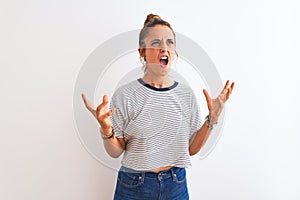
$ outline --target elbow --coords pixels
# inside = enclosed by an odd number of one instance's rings
[[[198,148],[192,147],[190,145],[189,150],[189,155],[192,156],[196,154],[200,151],[201,147]]]
[[[189,155],[192,156],[198,153],[199,152],[195,151],[189,150]]]
[[[118,154],[110,154],[111,157],[116,159],[120,157],[122,154],[122,153]]]
[[[123,150],[120,149],[119,151],[106,151],[110,157],[114,158],[118,158],[122,155],[123,151]]]

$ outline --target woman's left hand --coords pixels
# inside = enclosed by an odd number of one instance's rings
[[[224,87],[218,97],[214,99],[211,98],[207,90],[204,89],[203,91],[206,98],[207,103],[209,112],[209,117],[210,121],[214,124],[217,123],[219,117],[223,109],[225,103],[229,98],[233,90],[235,84],[233,81],[230,85],[230,81],[228,79]],[[229,84],[230,86],[229,88]]]

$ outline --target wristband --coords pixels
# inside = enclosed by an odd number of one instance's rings
[[[107,140],[112,138],[113,136],[114,138],[114,131],[113,128],[111,134],[107,135],[102,132],[101,127],[100,128],[100,132],[103,140]]]
[[[213,130],[213,129],[218,123],[217,121],[214,125],[211,121],[210,122],[209,115],[207,115],[205,119],[208,123],[207,128],[208,126],[208,130]]]

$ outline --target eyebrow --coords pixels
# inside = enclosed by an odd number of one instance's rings
[[[151,42],[158,41],[160,41],[160,39],[155,39],[151,40]]]
[[[151,42],[156,41],[161,41],[161,39],[155,39],[151,40]],[[174,39],[170,38],[168,38],[167,41],[174,41]]]

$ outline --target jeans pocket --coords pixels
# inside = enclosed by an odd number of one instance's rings
[[[178,168],[178,170],[174,171],[174,175],[176,176],[176,182],[179,183],[184,183],[186,180],[186,170],[183,168]]]
[[[124,186],[128,188],[134,188],[139,186],[142,185],[144,177],[142,173],[131,173],[127,172],[119,171],[118,178],[118,182]]]

